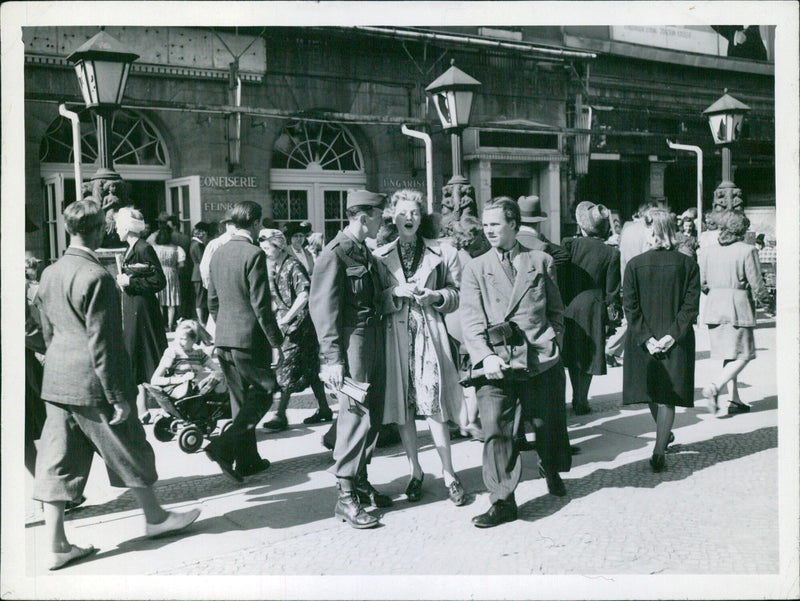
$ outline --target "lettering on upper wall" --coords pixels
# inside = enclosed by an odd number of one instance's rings
[[[243,188],[250,189],[259,187],[258,177],[250,175],[236,176],[200,176],[200,186],[206,188],[220,189]]]

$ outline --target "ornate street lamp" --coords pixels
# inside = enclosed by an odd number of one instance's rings
[[[98,152],[98,170],[92,179],[91,193],[106,210],[113,201],[108,200],[109,195],[117,199],[116,205],[120,202],[119,195],[115,189],[109,193],[110,185],[103,182],[121,181],[121,177],[113,169],[113,150],[111,144],[111,131],[110,124],[114,113],[121,105],[131,64],[140,56],[125,47],[118,41],[102,30],[66,58],[73,64],[86,108],[93,110],[96,120]],[[118,186],[119,190],[123,190],[124,186]]]
[[[715,143],[721,146],[722,154],[722,180],[714,193],[714,211],[736,208],[742,206],[741,190],[737,188],[731,175],[731,153],[730,146],[739,139],[745,114],[752,109],[748,106],[731,96],[725,91],[724,95],[702,112],[708,119]]]
[[[474,190],[467,179],[462,174],[462,159],[461,134],[469,123],[474,93],[482,84],[453,65],[452,60],[450,68],[427,87],[426,92],[430,94],[442,124],[443,129],[451,134],[452,166],[453,176],[443,188],[442,213],[442,223],[445,233],[449,233],[450,222],[459,220],[462,214],[477,214]]]

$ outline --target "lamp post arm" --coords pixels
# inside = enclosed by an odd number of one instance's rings
[[[428,212],[432,215],[433,209],[433,182],[432,159],[432,146],[431,137],[426,133],[410,129],[403,123],[401,129],[402,133],[408,136],[423,140],[425,144],[426,158],[426,182],[427,192]]]
[[[80,125],[78,114],[67,109],[65,103],[59,104],[59,114],[67,118],[71,121],[72,129],[74,164],[76,195],[76,200],[82,200],[82,180],[81,163],[82,153],[81,148]]]
[[[702,232],[703,222],[703,202],[702,198],[703,188],[703,151],[699,146],[674,143],[667,139],[666,142],[671,149],[678,150],[683,150],[695,153],[697,160],[697,202],[698,224],[698,233]]]

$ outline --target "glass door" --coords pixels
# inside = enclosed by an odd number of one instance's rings
[[[314,231],[323,231],[325,238],[325,243],[329,242],[347,225],[348,221],[346,214],[346,210],[347,190],[330,187],[323,187],[321,191],[323,212],[322,228]]]
[[[177,215],[180,223],[180,231],[191,237],[192,225],[201,220],[201,200],[199,175],[166,180],[166,211],[171,215]]]
[[[51,263],[55,262],[63,255],[68,243],[68,239],[64,224],[63,214],[64,204],[64,178],[62,174],[56,174],[43,179],[43,197],[45,204],[45,226],[46,246],[48,250],[47,260]]]
[[[311,221],[313,230],[317,232],[318,222],[313,210],[314,185],[291,185],[284,188],[273,188],[271,193],[273,218],[282,228],[289,223],[304,221]]]

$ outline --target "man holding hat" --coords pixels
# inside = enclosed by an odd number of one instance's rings
[[[349,223],[321,252],[311,279],[309,309],[319,339],[322,362],[320,377],[334,390],[340,390],[345,376],[369,385],[368,393],[361,403],[339,392],[339,409],[332,471],[336,476],[339,493],[334,515],[357,529],[376,527],[379,520],[362,509],[361,502],[384,508],[392,504],[391,499],[374,489],[367,479],[367,467],[373,452],[382,420],[384,397],[384,338],[378,305],[383,290],[382,279],[378,271],[381,267],[364,243],[366,239],[375,237],[383,221],[382,214],[386,196],[364,190],[350,190],[347,197],[346,211]]]

